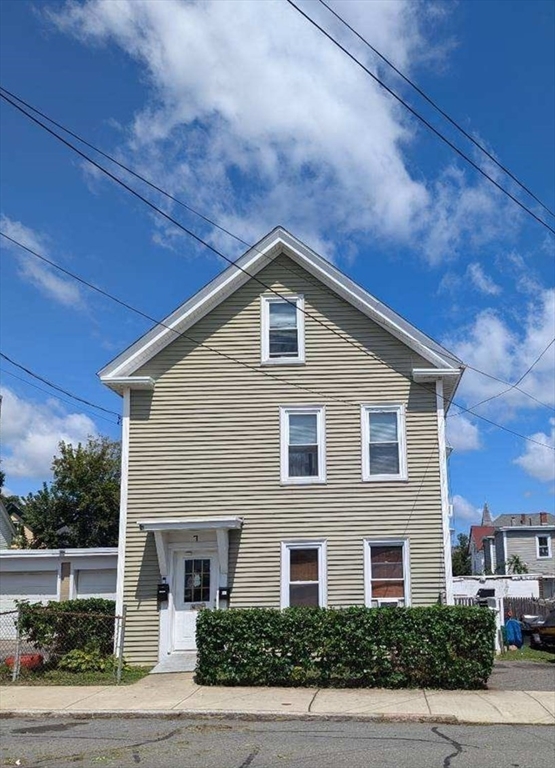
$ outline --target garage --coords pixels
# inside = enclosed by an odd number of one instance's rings
[[[101,569],[80,569],[75,572],[75,590],[77,598],[86,598],[97,597],[116,600],[116,580],[117,572],[115,568],[103,568]]]
[[[0,612],[16,610],[15,600],[26,600],[30,602],[41,602],[45,603],[50,600],[57,600],[57,580],[58,574],[57,570],[45,570],[10,572],[2,573],[0,577],[1,584],[0,591]]]

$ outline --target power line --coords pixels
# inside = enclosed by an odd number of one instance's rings
[[[93,408],[115,416],[120,420],[120,416],[118,413],[80,397],[39,375],[14,360],[0,351],[0,357],[7,361],[12,365],[57,391],[81,403]]]
[[[475,146],[481,151],[529,195],[548,213],[555,217],[555,213],[547,206],[506,167],[497,160],[490,152],[447,113],[413,81],[400,70],[395,65],[352,26],[324,0],[318,0],[322,5],[394,71],[451,124],[455,127]]]
[[[248,248],[268,259],[267,255],[251,244],[178,198],[172,195],[153,182],[94,145],[81,136],[50,117],[40,110],[6,89],[0,86],[0,91],[4,92],[47,121],[127,172],[156,191],[234,239]],[[0,93],[2,97],[39,125],[79,154],[135,195],[152,207],[190,235],[198,239],[195,235],[177,221],[155,207],[136,192],[91,159],[57,134],[27,113]],[[256,280],[261,285],[292,305],[291,300],[271,288],[240,266],[234,261],[201,239],[200,242],[229,263],[235,266],[248,276]],[[356,348],[371,356],[367,350],[310,313],[302,307],[301,311],[321,325]],[[467,367],[485,376],[505,385],[512,386],[508,382],[484,371],[467,365]],[[551,407],[515,385],[522,394],[551,410],[555,410]],[[298,272],[284,265],[283,269],[299,277]],[[318,281],[318,286],[331,293],[327,286]],[[307,278],[312,284],[316,284],[307,272]]]
[[[267,371],[235,358],[196,339],[184,332],[179,331],[117,297],[87,281],[76,274],[64,268],[15,239],[0,231],[0,235],[23,249],[32,255],[79,282],[94,291],[153,323],[157,326],[165,328],[179,337],[185,338],[195,345],[204,348],[221,357],[283,384],[297,388],[309,393],[329,398],[346,405],[354,405],[355,403],[322,392],[282,378]]]
[[[22,382],[29,386],[34,388],[71,406],[74,406],[74,403],[60,396],[21,377],[4,368],[0,367],[1,372]],[[120,422],[116,422],[110,419],[92,411],[86,408],[81,409],[86,411],[96,418],[102,419],[108,422],[119,426]]]
[[[26,251],[84,285],[116,303],[154,323],[167,329],[176,335],[187,339],[197,346],[200,346],[226,359],[277,381],[282,384],[323,396],[349,406],[354,405],[358,407],[361,404],[357,401],[351,401],[315,390],[277,376],[224,353],[177,330],[156,319],[106,291],[101,289],[72,272],[62,267],[4,233],[0,231],[1,235]],[[453,401],[455,406],[500,429],[525,440],[555,451],[553,447],[510,429],[468,409]],[[435,396],[435,391],[418,382],[413,382]],[[386,366],[391,367],[383,361]],[[444,401],[448,400],[443,397]]]
[[[485,178],[539,223],[553,234],[555,234],[555,229],[538,216],[523,203],[494,179],[458,147],[445,136],[380,79],[336,39],[300,8],[291,0],[286,0],[291,6],[352,60],[368,75],[408,110],[414,116],[439,138]]]
[[[471,406],[470,406],[472,410],[503,395],[514,389],[522,392],[518,386],[539,362],[555,342],[555,338],[554,337],[534,361],[515,383],[504,390],[477,403]],[[538,403],[555,411],[555,408],[549,406],[531,395],[529,395],[532,399],[537,400]],[[460,415],[460,412],[454,414],[450,414],[451,417],[455,417]]]

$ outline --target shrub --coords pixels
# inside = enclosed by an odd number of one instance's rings
[[[82,649],[75,649],[62,656],[57,666],[58,669],[76,673],[101,672],[115,671],[117,664],[117,658],[111,655],[107,656],[102,654],[95,646]]]
[[[484,608],[468,607],[433,606],[420,608],[388,608],[372,609],[361,607],[342,609],[292,608],[281,611],[276,609],[201,610],[197,620],[197,683],[208,685],[251,685],[308,686],[463,689],[484,688],[492,669],[494,657],[495,620],[493,612]]]
[[[47,650],[51,662],[74,650],[95,649],[104,657],[113,654],[115,601],[99,598],[90,598],[56,602],[51,601],[47,606],[18,601],[20,634],[23,639],[33,644],[35,648]]]

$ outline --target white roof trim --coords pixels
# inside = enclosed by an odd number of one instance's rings
[[[106,380],[102,379],[110,388],[118,392],[122,392],[127,388],[139,390],[153,390],[155,386],[155,380],[149,376],[121,376],[119,377],[111,377]]]
[[[54,558],[63,557],[67,558],[76,557],[118,556],[118,547],[113,548],[78,548],[56,549],[37,549],[33,550],[25,549],[18,549],[0,550],[0,559],[23,558],[29,559],[42,558]]]
[[[458,371],[463,362],[366,291],[282,227],[277,227],[239,258],[236,263],[241,269],[231,265],[201,290],[104,367],[99,373],[101,380],[108,385],[115,379],[130,376],[176,338],[176,334],[184,332],[244,284],[253,276],[283,252],[327,286],[437,368]]]
[[[207,518],[192,518],[170,519],[166,518],[137,520],[137,524],[141,530],[149,532],[183,530],[229,529],[237,529],[242,527],[243,521],[242,517],[230,516],[229,517]]]
[[[461,369],[457,369],[447,368],[448,369],[434,368],[429,369],[421,368],[414,368],[412,371],[413,380],[416,382],[431,382],[441,378],[441,379],[458,377],[461,373]]]

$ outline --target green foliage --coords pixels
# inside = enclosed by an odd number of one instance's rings
[[[49,602],[48,606],[18,601],[20,635],[26,641],[32,643],[35,648],[47,651],[52,661],[56,662],[63,656],[75,650],[95,651],[104,657],[113,654],[115,602],[101,598],[90,598],[58,602]]]
[[[95,646],[87,646],[83,649],[74,649],[63,656],[57,665],[57,669],[78,673],[115,671],[117,667],[117,659],[114,655],[106,656]]]
[[[523,562],[520,556],[516,554],[512,554],[507,561],[508,572],[512,574],[524,574],[528,573],[528,568],[525,562]]]
[[[60,455],[54,458],[52,463],[53,479],[51,484],[44,483],[42,489],[27,496],[24,500],[22,511],[25,522],[33,532],[35,539],[33,547],[57,548],[62,547],[89,547],[116,546],[118,537],[120,480],[120,444],[112,441],[105,437],[89,439],[86,445],[79,443],[77,447],[61,442],[59,447]]]
[[[462,576],[471,574],[471,559],[469,551],[469,539],[466,534],[460,533],[457,538],[458,544],[452,549],[452,567],[454,576]]]
[[[388,608],[372,609],[357,607],[338,610],[314,608],[209,610],[201,611],[197,620],[197,682],[207,685],[310,686],[463,689],[483,688],[492,670],[494,656],[495,619],[492,611],[483,608],[434,606],[423,608]]]

